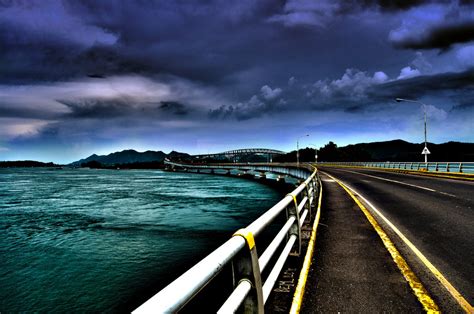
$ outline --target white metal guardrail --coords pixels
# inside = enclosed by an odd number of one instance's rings
[[[301,248],[301,228],[306,219],[311,219],[312,209],[317,202],[317,198],[320,188],[320,183],[317,171],[311,172],[310,168],[298,168],[289,167],[285,171],[283,166],[274,166],[261,164],[257,166],[244,165],[245,169],[252,167],[257,171],[282,171],[300,178],[303,174],[307,177],[305,181],[266,212],[248,226],[235,232],[233,236],[218,248],[135,310],[133,313],[152,313],[175,312],[181,309],[213,279],[227,264],[232,263],[234,290],[220,308],[219,313],[235,312],[241,307],[245,312],[258,313],[263,313],[264,306],[289,255],[299,255]],[[256,238],[278,217],[286,213],[286,221],[265,249],[262,254],[257,255]],[[263,279],[262,272],[271,268],[269,274]],[[176,166],[188,168],[190,166],[167,162]]]
[[[474,174],[474,162],[430,162],[426,163],[422,162],[319,162],[318,165],[333,165],[352,166],[371,167],[391,169],[410,170],[418,171],[439,172],[462,173],[470,174]]]

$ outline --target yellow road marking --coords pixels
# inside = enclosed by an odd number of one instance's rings
[[[420,281],[408,265],[386,233],[367,209],[356,197],[349,188],[345,186],[342,182],[328,174],[326,174],[337,182],[351,197],[356,203],[365,215],[373,227],[380,237],[385,247],[386,247],[400,271],[409,284],[413,291],[427,313],[440,313],[440,310]]]
[[[472,305],[468,302],[442,274],[419,250],[411,241],[407,239],[401,231],[390,221],[369,201],[365,198],[359,193],[348,185],[345,189],[349,194],[349,190],[358,195],[366,204],[372,208],[373,212],[375,212],[402,240],[417,256],[421,261],[432,273],[452,296],[461,307],[466,313],[474,313],[474,309]],[[342,183],[336,179],[335,180],[344,187]],[[351,196],[356,199],[352,194]],[[327,174],[328,176],[333,177]]]
[[[293,298],[292,305],[289,313],[295,314],[299,313],[301,308],[304,292],[313,254],[315,245],[317,229],[319,223],[321,210],[322,194],[322,187],[320,179],[319,181],[320,190],[319,194],[318,205],[316,216],[313,225],[311,236],[308,245],[308,247],[300,274]]]

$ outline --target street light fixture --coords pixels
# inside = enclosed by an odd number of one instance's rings
[[[430,152],[427,147],[427,119],[426,104],[423,103],[423,102],[416,100],[407,99],[401,98],[396,98],[395,100],[398,102],[412,102],[420,104],[423,106],[424,114],[424,145],[425,143],[422,153],[425,157],[425,163],[429,162],[428,161],[428,157],[427,157]]]
[[[297,168],[299,168],[299,140],[305,137],[309,137],[309,134],[306,134],[306,135],[299,137],[296,142],[297,146]]]

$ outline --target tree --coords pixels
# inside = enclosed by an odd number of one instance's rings
[[[318,151],[318,161],[332,162],[333,161],[339,161],[340,158],[337,145],[333,142],[331,141]]]

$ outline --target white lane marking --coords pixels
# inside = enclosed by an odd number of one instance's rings
[[[326,182],[336,182],[334,180],[330,179],[321,179],[321,181]]]
[[[390,182],[397,183],[403,185],[409,186],[433,192],[438,193],[452,197],[456,197],[455,195],[444,192],[439,191],[429,188],[421,186],[395,180],[385,178],[371,175],[359,172],[352,171],[346,170],[340,170],[342,171],[357,174],[367,176],[373,178]]]

